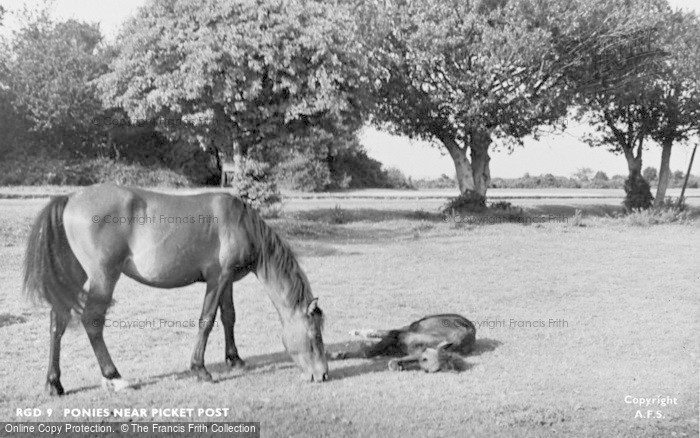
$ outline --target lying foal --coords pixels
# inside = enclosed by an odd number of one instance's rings
[[[461,355],[466,355],[471,351],[475,342],[476,327],[468,320],[460,315],[452,314],[442,314],[425,317],[403,328],[391,330],[356,330],[349,333],[353,335],[368,338],[379,338],[380,341],[372,345],[366,345],[358,351],[332,353],[329,358],[336,360],[355,358],[369,358],[379,356],[402,356],[390,361],[388,365],[391,370],[398,371],[404,370],[407,365],[416,363],[426,372],[435,372],[443,370],[458,370],[462,361]]]

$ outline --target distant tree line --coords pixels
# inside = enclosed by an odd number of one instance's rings
[[[662,158],[656,178],[656,203],[663,201],[667,186],[674,183],[669,166],[672,147],[698,136],[700,113],[700,22],[695,14],[672,9],[666,0],[472,0],[395,0],[284,1],[150,0],[124,25],[114,43],[106,42],[96,25],[73,20],[54,21],[46,8],[23,13],[19,30],[0,42],[0,156],[5,165],[4,183],[22,182],[23,178],[85,184],[99,177],[82,174],[119,162],[125,173],[160,169],[163,179],[183,177],[192,184],[217,184],[221,178],[222,161],[232,161],[241,186],[267,185],[254,190],[273,199],[277,185],[298,190],[320,190],[375,186],[416,186],[395,169],[383,169],[362,150],[356,133],[367,124],[429,142],[448,153],[455,165],[455,183],[464,197],[484,203],[488,188],[498,184],[490,175],[490,153],[495,149],[521,147],[526,136],[538,136],[544,126],[563,129],[571,118],[590,124],[594,132],[583,139],[594,147],[604,147],[624,156],[629,170],[623,184],[628,208],[647,208],[653,204],[649,176],[643,173],[643,150],[654,146],[662,149]],[[47,176],[31,169],[51,168],[50,160],[64,160]]]
[[[522,177],[514,178],[492,178],[490,188],[527,189],[550,188],[593,189],[623,189],[626,179],[625,175],[614,175],[610,177],[603,171],[594,172],[588,168],[580,168],[572,177],[556,176],[552,174],[532,175],[525,173]],[[453,188],[456,182],[454,178],[444,175],[433,179],[419,179],[410,181],[413,188],[422,189],[442,189]],[[676,188],[681,187],[685,177],[684,172],[678,170],[671,173],[669,187]],[[652,167],[646,167],[643,172],[644,178],[654,184],[657,180],[658,171]],[[688,187],[693,188],[700,188],[700,176],[690,175]]]

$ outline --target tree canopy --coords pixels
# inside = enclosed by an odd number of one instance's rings
[[[94,141],[91,135],[95,127],[93,122],[102,109],[101,101],[96,98],[92,81],[105,72],[107,65],[100,49],[102,37],[98,26],[71,20],[63,22],[53,22],[46,11],[40,11],[35,17],[27,17],[24,26],[16,32],[9,45],[9,56],[5,61],[6,67],[5,82],[15,111],[31,122],[33,131],[54,134],[56,144],[75,148],[77,143]]]
[[[291,135],[298,135],[312,128],[335,134],[359,128],[362,121],[358,97],[363,86],[364,56],[353,40],[354,30],[346,8],[315,1],[248,0],[208,0],[204,2],[192,0],[153,0],[148,2],[122,30],[118,56],[111,65],[111,71],[98,82],[105,104],[125,110],[133,122],[155,121],[160,130],[170,136],[228,152],[234,147],[244,156],[254,149]]]
[[[377,100],[374,122],[395,132],[418,138],[440,142],[454,159],[461,192],[474,191],[484,195],[490,180],[487,150],[493,138],[520,139],[543,121],[555,119],[566,108],[555,99],[557,76],[552,72],[557,60],[552,55],[552,39],[548,30],[536,24],[536,19],[543,17],[544,11],[535,3],[512,1],[490,1],[428,0],[424,1],[401,1],[384,4],[367,1],[358,8],[360,18],[367,26],[365,42],[371,55]],[[465,156],[471,150],[472,163]]]
[[[698,81],[698,20],[696,15],[672,10],[664,1],[640,1],[620,6],[621,10],[637,16],[632,26],[624,27],[612,21],[600,22],[628,30],[620,37],[628,47],[622,52],[603,51],[590,54],[600,57],[600,61],[582,65],[574,81],[579,88],[580,115],[586,118],[596,130],[585,138],[591,146],[604,146],[616,153],[622,153],[627,160],[629,172],[626,205],[630,208],[648,208],[653,200],[648,184],[642,176],[643,151],[653,140],[664,146],[657,201],[663,201],[668,174],[668,165],[671,144],[681,141],[697,130],[700,105]],[[627,23],[628,17],[621,17]],[[623,71],[619,66],[627,66]]]

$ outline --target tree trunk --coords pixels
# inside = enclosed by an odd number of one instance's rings
[[[625,183],[624,187],[626,194],[624,205],[628,211],[639,209],[649,209],[652,205],[653,198],[649,184],[643,178],[641,173],[642,165],[641,146],[636,158],[633,152],[630,148],[623,149],[628,164],[629,176]]]
[[[490,135],[486,132],[477,132],[472,135],[471,148],[472,166],[475,190],[481,197],[485,198],[486,194],[491,182],[488,149],[491,143]]]
[[[670,175],[670,160],[672,144],[672,140],[665,140],[662,145],[662,152],[660,169],[659,171],[658,184],[654,206],[655,208],[659,208],[663,203],[665,198],[666,190],[667,189]]]
[[[466,155],[466,149],[460,147],[454,139],[448,138],[444,138],[442,141],[453,160],[455,166],[457,183],[461,194],[465,194],[470,191],[475,191],[474,177],[472,169],[472,165]]]
[[[629,176],[631,177],[637,174],[641,174],[642,168],[642,162],[641,157],[635,157],[633,151],[630,149],[624,149],[624,155],[626,159],[628,167]]]

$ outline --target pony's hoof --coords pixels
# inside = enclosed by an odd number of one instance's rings
[[[393,359],[394,360],[390,360],[388,364],[388,368],[393,371],[403,371],[404,369],[403,365],[397,360]]]
[[[226,361],[227,366],[234,369],[241,370],[245,369],[246,367],[246,363],[240,357],[237,357],[233,358],[227,358]]]
[[[190,369],[193,374],[194,374],[198,381],[209,382],[213,381],[212,375],[203,367],[194,367]]]
[[[130,387],[131,385],[127,380],[120,378],[116,378],[110,379],[103,377],[102,380],[102,386],[106,391],[111,392],[119,392],[124,390]]]
[[[64,394],[64,390],[59,380],[57,380],[52,382],[48,380],[45,386],[45,392],[50,396],[61,396]]]

